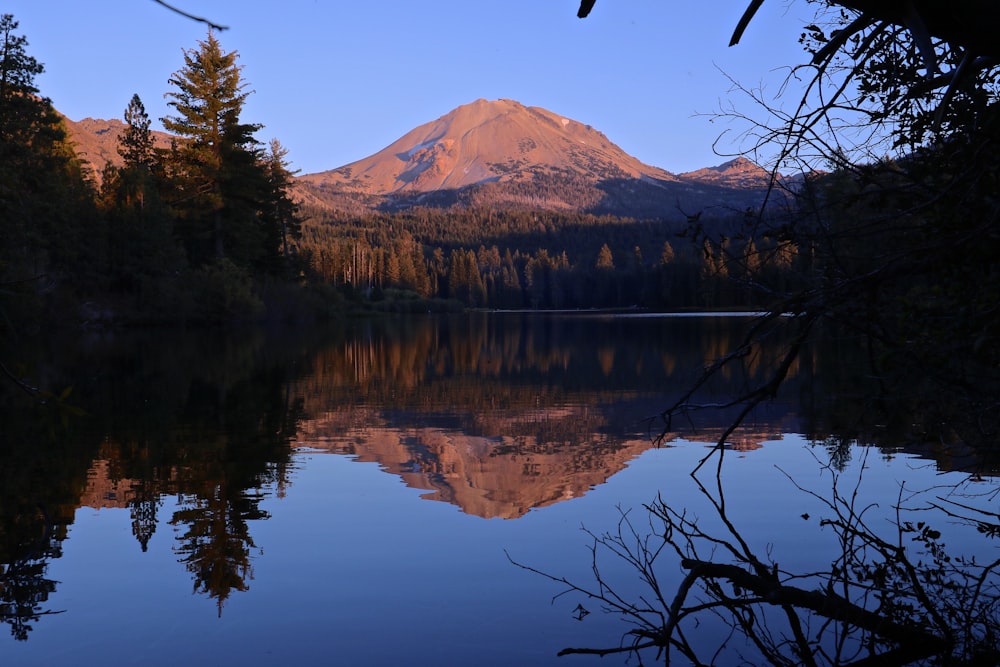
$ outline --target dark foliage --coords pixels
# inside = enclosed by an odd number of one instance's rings
[[[0,82],[0,281],[4,324],[16,323],[10,333],[18,334],[40,326],[235,320],[263,316],[262,294],[278,281],[297,285],[300,275],[293,245],[300,233],[301,217],[291,195],[291,178],[284,149],[274,140],[266,151],[253,135],[260,127],[241,120],[242,106],[248,94],[236,53],[225,53],[213,35],[185,54],[184,67],[171,78],[172,91],[168,93],[177,115],[163,120],[176,137],[169,150],[154,150],[149,119],[139,96],[133,96],[125,111],[126,128],[118,146],[123,166],[104,165],[99,192],[87,181],[57,113],[33,84],[43,67],[28,55],[12,16],[4,15],[0,27],[3,49]],[[292,307],[281,312],[306,315],[305,309]],[[302,293],[300,303],[313,302],[315,296]]]

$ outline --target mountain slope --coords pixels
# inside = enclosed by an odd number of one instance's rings
[[[88,118],[78,121],[73,121],[64,117],[70,139],[79,157],[89,164],[94,181],[99,184],[102,170],[107,162],[122,167],[123,161],[117,151],[118,139],[127,127],[125,123],[115,119],[107,120]],[[151,131],[155,148],[167,148],[170,144],[170,135],[159,131]]]
[[[529,179],[543,172],[571,174],[594,180],[617,178],[677,180],[670,172],[646,165],[624,152],[604,135],[588,126],[537,107],[527,107],[513,100],[488,101],[481,99],[457,108],[434,121],[417,127],[389,146],[371,156],[331,171],[304,176],[301,180],[318,185],[337,185],[343,190],[379,195],[406,192],[427,192],[445,189],[456,189],[492,182]]]
[[[416,206],[446,208],[536,209],[647,218],[683,218],[687,213],[710,208],[740,211],[759,204],[769,181],[769,173],[745,159],[679,176],[637,160],[590,126],[537,107],[529,107],[512,100],[479,100],[459,107],[433,121],[417,127],[381,151],[337,169],[302,176],[298,180],[301,200],[314,206],[358,212],[365,209],[398,210]]]

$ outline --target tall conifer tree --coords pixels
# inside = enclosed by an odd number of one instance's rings
[[[177,114],[163,118],[164,128],[180,137],[172,149],[168,163],[174,187],[177,192],[175,202],[180,218],[179,230],[195,263],[227,257],[244,264],[257,258],[265,242],[259,225],[257,200],[262,186],[266,188],[266,177],[259,163],[259,144],[253,135],[262,126],[242,122],[240,117],[249,92],[243,79],[236,52],[225,53],[211,31],[197,48],[184,51],[184,67],[170,77],[169,82],[175,89],[166,95]]]
[[[67,139],[63,121],[53,108],[49,99],[41,95],[34,78],[43,72],[43,66],[26,52],[27,38],[14,34],[19,25],[9,13],[0,16],[0,272],[15,270],[14,265],[21,261],[28,272],[41,273],[53,269],[52,262],[59,264],[59,269],[74,269],[87,263],[79,258],[86,241],[80,223],[89,216],[84,209],[90,202],[90,193],[84,182],[79,162]]]
[[[117,151],[123,159],[125,168],[144,167],[148,168],[153,163],[153,141],[150,128],[151,121],[138,94],[134,94],[131,99],[124,113],[126,128],[118,140]]]
[[[174,237],[171,214],[161,199],[162,174],[154,147],[149,118],[139,95],[133,95],[123,115],[127,125],[119,137],[117,149],[124,162],[121,168],[106,167],[102,184],[102,204],[108,226],[107,270],[110,289],[131,293],[142,317],[148,316],[145,312],[161,311],[169,305],[164,295],[170,292],[173,279],[185,266],[183,253]]]
[[[286,271],[291,267],[293,243],[301,237],[302,220],[300,216],[299,206],[291,197],[293,178],[297,171],[291,171],[287,158],[288,152],[276,138],[269,141],[268,150],[263,159],[268,183],[268,205],[263,212],[271,239],[269,246],[274,250],[273,255]]]
[[[27,39],[23,36],[13,34],[19,25],[9,13],[0,16],[0,166],[6,179],[11,177],[10,171],[22,166],[32,157],[33,148],[38,147],[40,142],[50,144],[63,138],[49,99],[39,96],[39,91],[34,82],[35,77],[44,71],[43,66],[26,53]]]

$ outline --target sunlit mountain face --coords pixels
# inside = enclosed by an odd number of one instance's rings
[[[639,179],[646,178],[666,183],[678,181],[677,177],[667,171],[644,164],[626,153],[593,127],[540,108],[526,106],[512,100],[489,101],[481,99],[457,108],[437,119],[414,129],[386,148],[366,158],[333,170],[303,177],[309,183],[329,184],[374,194],[425,192],[498,182],[528,180],[546,173],[581,177],[594,182],[614,178]]]
[[[323,208],[356,208],[360,202],[370,208],[397,210],[411,207],[529,209],[653,218],[681,218],[703,209],[738,211],[760,204],[771,181],[770,172],[743,158],[681,175],[644,163],[624,151],[602,132],[592,126],[548,110],[505,99],[491,101],[480,99],[455,109],[437,119],[417,127],[377,153],[336,169],[299,177],[299,195],[305,202]]]

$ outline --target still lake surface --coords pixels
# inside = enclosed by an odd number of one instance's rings
[[[648,528],[642,506],[658,498],[711,520],[712,507],[690,473],[711,448],[736,410],[698,410],[654,444],[665,424],[657,416],[699,377],[704,365],[734,347],[749,317],[637,317],[584,314],[475,313],[337,323],[306,332],[266,331],[91,335],[71,340],[32,341],[16,352],[45,387],[73,389],[65,401],[85,414],[3,400],[0,480],[0,612],[9,632],[0,639],[0,665],[558,665],[622,664],[624,657],[555,656],[565,646],[616,646],[628,627],[583,597],[559,594],[565,587],[511,564],[515,561],[586,585],[593,581],[589,534],[615,530],[624,511],[640,529]],[[793,366],[781,395],[757,410],[728,440],[722,472],[730,519],[749,543],[790,569],[829,566],[832,535],[817,525],[824,507],[796,485],[821,494],[831,487],[831,469],[877,507],[869,520],[889,526],[901,487],[987,498],[997,491],[997,478],[957,451],[864,446],[832,439],[846,361],[834,354],[811,350]],[[706,386],[699,400],[720,403],[765,374],[781,337],[742,368]],[[996,555],[996,546],[960,522],[941,520],[951,549]],[[601,572],[626,597],[644,594],[635,572],[615,558],[601,558]],[[658,565],[664,582],[680,582],[678,561],[665,556]]]

